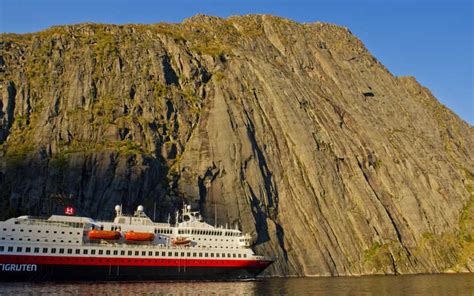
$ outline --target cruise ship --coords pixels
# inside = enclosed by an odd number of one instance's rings
[[[121,206],[115,206],[116,218],[112,221],[99,221],[86,217],[76,216],[73,208],[69,207],[65,209],[65,215],[53,215],[48,218],[39,218],[24,216],[9,219],[0,223],[0,281],[54,281],[59,280],[76,281],[80,280],[103,281],[125,280],[130,281],[163,280],[225,280],[252,279],[274,262],[273,258],[256,255],[251,248],[251,236],[243,233],[239,230],[226,227],[216,227],[204,222],[199,212],[191,211],[191,207],[185,205],[182,210],[177,212],[175,224],[154,222],[146,215],[142,206],[138,207],[133,215],[123,215]]]

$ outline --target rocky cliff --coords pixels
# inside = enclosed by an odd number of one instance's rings
[[[474,130],[439,102],[412,77],[395,77],[377,61],[348,29],[324,23],[299,24],[288,20],[266,15],[220,18],[198,15],[179,24],[133,25],[108,25],[84,24],[51,28],[42,32],[22,35],[2,34],[0,45],[0,219],[23,214],[47,215],[70,203],[82,209],[82,213],[98,218],[112,218],[114,204],[122,204],[128,212],[141,203],[150,211],[156,203],[156,220],[163,220],[185,200],[200,208],[207,222],[234,225],[253,234],[257,252],[279,256],[267,275],[344,275],[457,271],[474,271],[473,250]]]

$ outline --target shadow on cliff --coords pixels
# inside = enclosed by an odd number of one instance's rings
[[[48,216],[55,213],[63,213],[65,206],[73,206],[78,214],[100,219],[108,219],[114,216],[114,205],[119,204],[123,206],[124,212],[132,214],[138,205],[144,205],[148,215],[158,221],[166,221],[172,212],[181,206],[182,200],[169,186],[168,174],[169,168],[164,158],[139,154],[122,154],[115,152],[99,152],[97,153],[78,153],[50,158],[39,153],[35,157],[21,158],[12,158],[0,157],[0,184],[0,218],[4,219],[21,215]]]

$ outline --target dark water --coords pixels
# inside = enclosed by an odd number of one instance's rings
[[[342,277],[332,278],[275,278],[244,282],[178,282],[98,283],[90,282],[84,283],[0,283],[0,295],[9,295],[101,295],[470,295],[474,295],[474,274],[449,274],[447,275],[423,275],[389,276]]]

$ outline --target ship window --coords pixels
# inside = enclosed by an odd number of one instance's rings
[[[183,252],[181,252],[181,257],[184,257],[185,255],[185,253]]]
[[[29,231],[30,232],[32,232],[31,228]]]
[[[72,254],[72,249],[68,249],[67,252],[68,254]]]
[[[139,256],[139,251],[135,251],[135,256]]]
[[[13,232],[16,230],[14,229],[10,230]]]
[[[122,249],[120,253],[122,257],[123,256],[125,255],[125,251],[123,250]]]
[[[75,254],[80,254],[80,249],[76,249],[75,252]]]
[[[172,256],[172,252],[168,252],[168,256]]]
[[[99,253],[97,254],[102,255],[103,254],[103,250],[99,250]]]
[[[187,257],[191,257],[191,253],[189,251],[187,254]]]
[[[234,252],[233,257],[234,258],[236,258],[236,254]]]
[[[64,249],[62,248],[60,248],[59,251],[60,254],[63,254],[64,253]]]
[[[4,250],[4,246],[0,246],[0,252],[3,252]]]
[[[39,253],[39,248],[34,248],[34,253]]]
[[[8,247],[8,252],[13,252],[13,247],[9,246],[11,247]]]
[[[56,252],[56,248],[52,248],[51,251],[52,254],[55,254]]]
[[[196,257],[196,253],[195,252],[191,255],[194,257]]]
[[[229,252],[227,255],[228,258],[231,258],[231,254]]]
[[[87,255],[88,253],[88,249],[83,249],[83,254]]]
[[[199,253],[199,257],[202,257],[202,253]]]
[[[32,250],[31,249],[30,247],[26,247],[25,252],[28,253]]]
[[[142,256],[146,256],[146,251],[142,251]]]
[[[38,233],[41,233],[41,230],[38,230]]]
[[[42,253],[48,253],[48,248],[43,248],[42,251]]]
[[[56,234],[58,232],[56,231],[52,232]]]
[[[209,257],[214,257],[214,253],[209,254],[212,255]]]
[[[21,229],[20,228],[20,232],[23,232],[25,230]]]
[[[162,252],[162,256],[166,256],[166,252]]]
[[[177,252],[175,252],[175,256],[178,256],[180,254]]]
[[[247,254],[242,255],[244,256],[245,259],[247,256]]]
[[[159,251],[155,251],[155,256],[159,256]]]
[[[238,258],[241,258],[241,254],[238,254]]]
[[[205,257],[208,257],[208,253],[205,253]]]
[[[16,249],[17,252],[22,252],[22,247],[17,247],[17,251]]]
[[[91,255],[95,255],[96,254],[96,250],[94,249],[91,250]]]
[[[149,251],[148,254],[148,256],[153,256],[153,252],[151,251]]]
[[[128,251],[128,256],[132,256],[132,251]]]
[[[110,250],[106,250],[106,255],[110,255]]]
[[[116,250],[114,250],[113,255],[118,255],[118,251]]]

